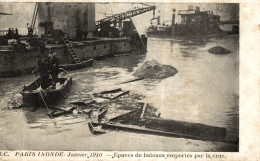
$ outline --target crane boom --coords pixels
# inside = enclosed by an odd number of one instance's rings
[[[34,10],[33,18],[32,19],[31,28],[34,28],[35,26],[36,19],[38,11],[38,2],[36,2]]]
[[[28,28],[28,35],[31,36],[32,36],[34,31],[35,25],[36,20],[38,11],[38,2],[36,2],[33,13],[33,16],[32,21],[29,27]]]
[[[112,16],[107,17],[98,21],[96,21],[96,28],[98,29],[100,28],[102,24],[106,24],[108,23],[113,24],[111,23],[119,22],[132,17],[139,15],[152,10],[154,10],[157,8],[154,6],[150,6],[148,7],[140,8],[128,11],[118,14],[116,14]]]

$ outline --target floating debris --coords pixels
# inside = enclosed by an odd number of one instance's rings
[[[18,109],[23,107],[23,104],[22,95],[18,94],[16,95],[8,101],[7,102],[7,109]]]
[[[105,130],[102,129],[102,126],[95,126],[95,128],[91,122],[89,122],[88,125],[91,133],[96,134],[94,135],[103,134],[105,133]]]
[[[174,76],[178,71],[177,69],[169,65],[163,65],[159,63],[155,60],[150,60],[152,61],[147,61],[140,67],[135,71],[133,75],[140,78],[160,79],[163,79],[172,76]]]
[[[61,108],[55,107],[55,110],[48,113],[48,116],[51,117],[59,117],[59,116],[72,113],[74,111],[75,107],[65,108]]]
[[[219,55],[223,55],[231,53],[231,51],[220,46],[216,46],[214,47],[213,47],[207,51],[210,53]]]

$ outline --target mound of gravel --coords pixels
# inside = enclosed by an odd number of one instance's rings
[[[169,65],[163,65],[159,63],[155,60],[150,60],[152,61],[147,61],[140,67],[135,71],[133,75],[140,78],[160,79],[163,79],[172,76],[174,76],[178,71],[177,69]]]
[[[231,53],[231,51],[220,46],[214,46],[216,47],[212,47],[212,48],[208,50],[208,52],[214,54],[223,55]]]

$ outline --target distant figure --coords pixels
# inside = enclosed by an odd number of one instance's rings
[[[10,27],[8,30],[7,36],[9,39],[13,38],[14,33],[13,32]]]
[[[59,63],[59,60],[57,56],[57,54],[53,48],[49,54],[47,60],[48,58],[50,72],[53,79],[53,84],[56,84],[58,81],[59,65],[58,67]]]
[[[15,31],[15,35],[18,36],[19,34],[18,33],[18,29],[16,27]]]
[[[40,75],[40,84],[37,85],[41,85],[42,89],[46,89],[49,85],[49,78],[48,65],[47,61],[44,61],[40,58],[38,58],[37,63],[38,63],[38,67],[35,68],[32,73],[35,74],[35,73],[39,73]]]

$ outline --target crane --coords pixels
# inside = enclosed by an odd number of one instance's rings
[[[31,37],[32,37],[34,32],[36,19],[37,17],[39,3],[37,2],[36,2],[33,13],[33,16],[32,21],[29,27],[28,28],[28,36]]]
[[[154,10],[157,8],[154,6],[150,6],[146,5],[149,7],[140,8],[132,10],[117,14],[107,17],[98,21],[96,21],[96,27],[97,29],[101,28],[102,25],[112,24],[116,24],[121,22],[126,19],[139,15],[152,10]]]

